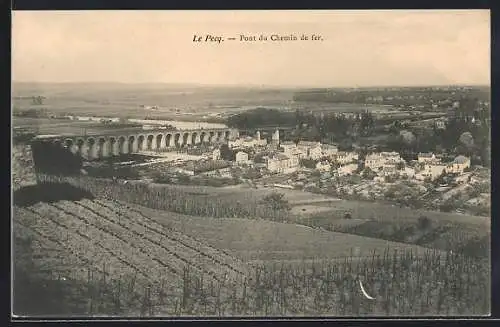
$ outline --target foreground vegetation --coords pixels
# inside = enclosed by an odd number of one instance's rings
[[[111,198],[123,201],[142,205],[150,208],[186,214],[189,215],[210,217],[269,218],[273,220],[284,221],[287,217],[287,212],[283,210],[273,202],[267,203],[262,203],[260,196],[248,193],[246,198],[236,201],[232,198],[212,197],[167,187],[155,188],[143,183],[129,183],[125,184],[107,179],[98,179],[82,176],[64,177],[60,177],[48,175],[39,175],[39,181],[50,183],[68,183],[100,197]]]
[[[442,214],[434,216],[424,216],[433,212],[422,212],[422,218],[429,219],[429,224],[420,225],[418,213],[396,207],[358,203],[350,203],[344,208],[343,202],[338,204],[326,213],[319,213],[307,218],[300,218],[290,212],[290,203],[279,193],[270,193],[264,197],[258,192],[243,192],[236,194],[226,194],[198,192],[194,189],[187,189],[167,186],[155,187],[142,183],[122,183],[106,179],[99,179],[82,176],[76,177],[62,177],[39,175],[40,180],[53,183],[66,182],[96,196],[110,198],[151,208],[194,216],[221,218],[261,218],[283,222],[293,222],[334,231],[384,239],[390,241],[421,245],[442,250],[463,250],[465,255],[485,258],[489,256],[490,242],[489,223],[481,217],[481,222],[476,222],[478,217],[459,217],[453,219]],[[355,204],[356,208],[350,208]]]
[[[83,179],[78,182],[86,185],[86,190],[80,189],[80,199],[77,188],[65,189],[68,185],[60,184],[49,193],[41,184],[34,192],[45,197],[15,193],[14,229],[15,233],[15,314],[158,316],[273,316],[286,315],[315,316],[390,315],[486,315],[490,309],[490,276],[488,260],[465,256],[459,251],[444,253],[431,250],[423,254],[412,251],[376,251],[369,257],[359,257],[354,253],[347,257],[327,260],[267,262],[249,265],[223,251],[159,223],[139,211],[113,200],[95,199],[95,190],[125,197],[130,188],[111,182],[107,188],[97,181]],[[153,188],[146,192],[142,201],[159,201],[163,195]],[[362,294],[360,281],[364,287],[373,300]],[[284,208],[268,206],[268,210],[282,212]],[[30,292],[37,292],[37,302],[30,298]],[[35,199],[42,202],[34,203],[25,199]],[[41,307],[39,299],[46,299]]]
[[[369,315],[484,315],[489,313],[489,267],[482,262],[456,254],[442,255],[432,251],[421,257],[416,257],[411,252],[399,253],[394,252],[374,253],[372,257],[359,260],[356,256],[334,261],[321,261],[291,265],[260,265],[248,274],[248,278],[224,291],[227,286],[223,283],[207,283],[187,265],[179,280],[179,292],[159,291],[138,282],[137,275],[123,275],[107,273],[99,265],[92,262],[79,266],[71,264],[65,268],[71,270],[84,269],[88,278],[62,277],[53,264],[44,271],[29,250],[37,242],[36,238],[28,239],[18,236],[16,244],[24,243],[23,256],[16,256],[16,280],[15,287],[16,301],[15,312],[21,314],[85,315],[160,316],[242,316],[317,315],[336,316]],[[38,290],[37,303],[23,301]],[[367,293],[375,299],[371,300],[363,296],[359,282],[363,283]],[[65,249],[60,247],[62,259],[70,257],[64,254]]]

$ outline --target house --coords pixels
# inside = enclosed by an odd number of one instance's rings
[[[389,176],[393,177],[398,175],[399,173],[396,167],[396,165],[384,165],[381,170],[380,169],[379,175],[384,176],[384,177]]]
[[[470,158],[460,155],[455,158],[453,162],[449,163],[446,167],[446,172],[448,173],[455,174],[459,174],[463,173],[466,168],[470,168],[470,164],[471,164]]]
[[[394,152],[381,152],[381,154],[385,159],[385,163],[388,164],[395,164],[400,162],[403,161],[399,153],[392,151]]]
[[[358,168],[358,165],[353,163],[349,164],[348,164],[340,166],[337,170],[337,174],[340,176],[352,175]]]
[[[446,166],[441,164],[429,163],[424,166],[423,170],[422,170],[417,174],[415,174],[415,178],[418,180],[423,180],[427,179],[434,180],[436,179],[443,174],[446,170]]]
[[[298,150],[302,152],[303,154],[300,158],[317,160],[317,159],[321,158],[322,154],[321,143],[319,142],[299,141],[297,145]]]
[[[249,159],[249,157],[247,153],[242,151],[240,151],[236,153],[235,160],[237,164],[244,164],[248,163]]]
[[[374,171],[377,171],[382,168],[385,162],[384,158],[382,156],[380,153],[374,153],[366,155],[365,160],[365,167],[370,169]]]
[[[217,161],[215,160],[220,160],[221,158],[221,153],[220,149],[214,149],[212,153],[212,160]]]
[[[446,129],[446,121],[444,120],[436,120],[434,125],[435,125],[436,130],[437,129],[441,129],[442,130]]]
[[[277,173],[283,173],[288,174],[297,171],[299,167],[299,160],[297,156],[289,156],[281,153],[277,153],[267,158],[267,168],[270,172]]]
[[[295,142],[289,141],[285,141],[280,144],[280,146],[285,154],[288,154],[296,150],[297,150],[297,146]]]
[[[198,175],[211,176],[218,176],[231,177],[231,170],[230,165],[227,161],[217,160],[219,161],[195,162],[188,162],[185,166],[178,169],[178,172],[192,176]]]
[[[405,167],[404,169],[400,171],[400,176],[408,178],[414,178],[415,176],[415,172],[414,168],[409,167]]]
[[[418,156],[418,162],[421,163],[426,163],[436,161],[436,157],[434,153],[419,153]]]
[[[323,144],[321,145],[322,155],[323,157],[332,158],[338,153],[338,149],[337,146],[332,145],[328,144]]]
[[[331,166],[329,162],[325,160],[324,161],[320,161],[316,164],[316,168],[317,170],[322,172],[326,172],[331,170]]]
[[[233,140],[229,140],[228,145],[231,148],[248,148],[259,147],[263,147],[267,145],[267,140],[265,139],[261,139],[260,134],[258,131],[255,138],[249,136],[242,138],[237,138]]]
[[[190,176],[194,176],[195,175],[195,171],[194,166],[192,167],[181,167],[176,169],[176,170],[178,173]]]
[[[200,175],[210,177],[220,177],[231,178],[232,176],[230,167],[224,167],[226,168],[222,168],[211,170],[205,171],[200,173]]]
[[[374,171],[380,170],[385,166],[391,166],[396,164],[402,161],[400,155],[396,152],[382,152],[378,153],[374,153],[368,154],[365,158],[365,167],[369,168]]]
[[[335,162],[340,164],[343,165],[357,161],[359,157],[357,153],[355,152],[339,152],[335,155],[334,160]]]

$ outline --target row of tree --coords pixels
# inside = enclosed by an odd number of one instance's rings
[[[374,104],[399,105],[428,105],[435,103],[442,107],[446,107],[456,101],[466,101],[469,99],[488,101],[490,96],[489,90],[479,88],[458,90],[456,89],[444,89],[438,90],[430,88],[402,88],[398,90],[352,90],[348,91],[327,89],[321,89],[305,91],[301,91],[294,94],[293,101],[304,102],[345,103]]]

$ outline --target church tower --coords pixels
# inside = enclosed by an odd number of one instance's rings
[[[276,131],[273,133],[272,138],[272,144],[276,146],[279,146],[280,144],[280,138],[279,131],[277,128]]]

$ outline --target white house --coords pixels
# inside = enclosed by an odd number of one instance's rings
[[[236,153],[235,160],[237,164],[244,164],[248,163],[249,159],[249,157],[247,153],[242,151],[240,151]]]
[[[195,175],[195,171],[194,166],[190,166],[192,167],[180,167],[176,169],[177,172],[186,175],[193,176]]]
[[[380,175],[386,177],[384,176],[389,176],[394,177],[399,175],[399,171],[397,170],[395,165],[384,165],[380,171],[379,174]]]
[[[358,160],[359,157],[357,153],[355,152],[338,152],[334,157],[334,161],[342,165],[348,164]]]
[[[260,136],[260,132],[257,132],[256,137],[254,138],[250,136],[248,136],[244,138],[237,138],[234,140],[230,140],[227,145],[231,148],[245,148],[262,147],[267,145],[267,140],[265,139],[261,139]]]
[[[435,123],[435,127],[438,129],[446,129],[446,121],[444,120],[436,120]]]
[[[469,168],[470,168],[471,163],[470,158],[460,155],[455,158],[453,162],[449,163],[446,167],[446,172],[449,173],[456,173],[460,174],[464,172],[464,169]]]
[[[423,171],[422,169],[419,173],[415,174],[415,178],[418,180],[424,180],[428,178],[432,180],[434,180],[438,178],[442,173],[446,171],[446,166],[441,164],[435,164],[431,163],[425,165]]]
[[[267,158],[267,168],[270,172],[279,173],[283,173],[288,174],[297,171],[299,167],[299,160],[297,156],[288,156],[281,153],[277,153]]]
[[[287,154],[291,153],[295,150],[297,150],[297,146],[295,142],[289,141],[285,141],[280,144],[280,146],[283,150],[285,154]]]
[[[220,160],[221,156],[221,152],[220,149],[216,148],[218,149],[214,149],[212,153],[212,160],[217,161],[215,160]]]
[[[229,167],[223,167],[225,168],[221,168],[212,170],[208,170],[200,173],[200,175],[211,177],[223,177],[228,178],[232,177],[231,170],[231,168]]]
[[[381,152],[381,154],[385,159],[386,164],[394,164],[398,163],[402,161],[402,159],[399,154],[400,153],[394,152]]]
[[[321,158],[322,154],[321,143],[319,142],[301,141],[297,144],[297,148],[303,153],[303,157],[301,158],[310,159],[316,160],[320,158]]]
[[[396,152],[381,152],[379,153],[374,153],[368,154],[365,158],[365,167],[367,167],[374,171],[377,171],[381,169],[385,166],[390,166],[398,163],[402,161],[400,155]]]
[[[332,145],[328,144],[323,144],[321,145],[322,155],[324,157],[332,158],[338,153],[338,149],[337,146]]]
[[[352,175],[358,168],[358,165],[353,163],[352,164],[348,164],[340,166],[337,170],[337,174],[340,176]]]
[[[401,172],[400,170],[400,174],[402,177],[413,178],[415,177],[415,172],[414,168],[409,167],[405,167]]]
[[[418,162],[420,163],[424,163],[436,161],[436,157],[434,153],[419,153],[418,156]]]
[[[331,166],[329,162],[325,160],[326,161],[321,161],[316,164],[316,169],[319,171],[323,172],[327,172],[331,170]]]

